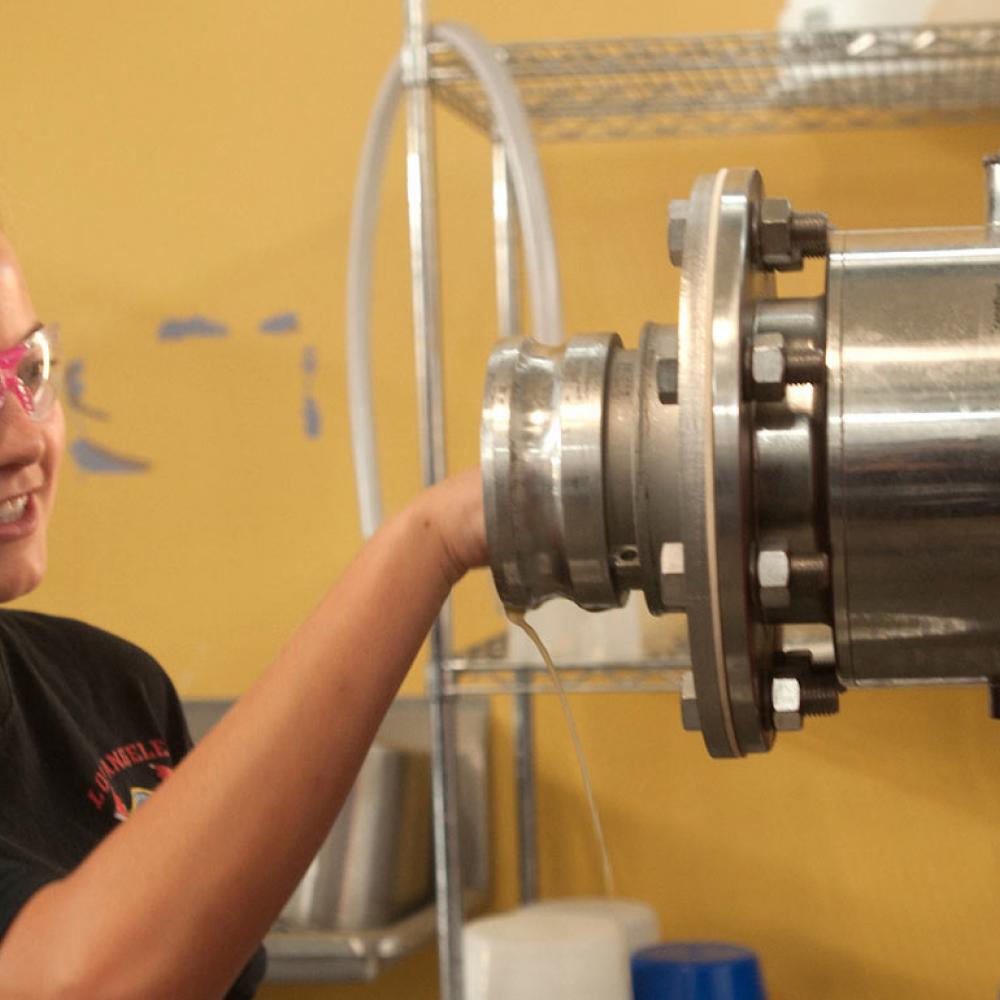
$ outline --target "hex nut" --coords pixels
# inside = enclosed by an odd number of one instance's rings
[[[797,731],[803,728],[803,714],[801,708],[801,686],[798,678],[782,677],[777,677],[772,680],[771,696],[774,728],[778,731]]]
[[[773,712],[773,726],[776,731],[781,732],[790,732],[801,731],[803,728],[803,717],[801,712]]]
[[[682,677],[681,698],[681,708],[682,726],[685,731],[700,731],[700,720],[692,671],[685,671]]]
[[[758,229],[758,247],[763,266],[778,270],[790,270],[801,266],[802,256],[795,244],[792,233],[793,210],[788,199],[778,198],[765,198],[760,205]]]
[[[772,706],[775,712],[797,712],[801,710],[802,697],[801,684],[797,677],[775,677],[772,681]]]
[[[685,609],[685,572],[684,549],[682,542],[666,542],[661,546],[660,563],[661,597],[665,608],[669,611],[681,611]]]
[[[791,576],[791,567],[788,553],[783,549],[763,549],[757,555],[757,578],[761,605],[766,609],[778,609],[787,608],[791,602],[790,586]]]
[[[687,200],[678,199],[670,201],[668,228],[668,248],[670,261],[675,266],[681,267],[683,261],[683,254],[687,220],[689,207]]]
[[[781,333],[768,332],[759,334],[754,338],[751,361],[751,373],[754,383],[759,386],[776,387],[783,387],[786,375],[785,340]]]

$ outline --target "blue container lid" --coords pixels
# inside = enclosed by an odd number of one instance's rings
[[[757,954],[748,949],[730,944],[711,942],[677,942],[655,945],[638,951],[631,957],[634,1000],[766,1000]]]

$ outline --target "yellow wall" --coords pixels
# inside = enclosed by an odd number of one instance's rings
[[[85,362],[83,402],[108,418],[71,413],[71,435],[151,463],[144,475],[100,476],[66,462],[49,579],[30,604],[92,620],[143,643],[165,663],[184,695],[230,695],[245,687],[359,544],[346,422],[342,318],[348,212],[363,126],[379,76],[398,40],[399,4],[368,0],[178,0],[169,4],[34,0],[4,4],[0,14],[0,219],[22,254],[43,316],[61,321],[69,357]],[[849,694],[839,719],[817,721],[760,760],[709,761],[698,738],[681,733],[674,697],[592,697],[575,701],[623,893],[655,903],[667,936],[712,936],[742,941],[760,949],[775,998],[964,1000],[995,996],[1000,980],[1000,729],[988,722],[982,692]],[[997,143],[997,129],[980,128],[549,147],[543,156],[559,237],[569,329],[619,329],[632,342],[643,320],[674,316],[678,280],[665,260],[664,209],[702,171],[750,162],[799,207],[825,209],[840,226],[975,223],[981,215],[979,154]],[[487,151],[482,140],[445,115],[441,120],[445,309],[451,452],[455,465],[474,462],[481,378],[493,331]],[[436,17],[468,20],[495,40],[770,27],[779,3],[573,0],[436,0]],[[378,272],[379,404],[389,505],[397,506],[418,483],[401,165],[398,148],[389,180]],[[558,707],[545,700],[538,709],[543,888],[548,895],[595,891],[599,883],[579,782]],[[434,958],[430,950],[369,987],[270,988],[269,1000],[434,997]],[[508,711],[497,705],[495,876],[501,905],[515,900]],[[480,575],[459,594],[459,636],[468,639],[497,628],[487,579]],[[199,314],[225,324],[228,336],[163,342],[156,334],[165,319]],[[315,349],[322,434],[313,440],[303,432],[303,350]],[[284,336],[259,333],[263,318],[294,310],[302,329]]]

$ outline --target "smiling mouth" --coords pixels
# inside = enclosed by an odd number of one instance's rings
[[[29,494],[23,494],[0,502],[0,524],[9,524],[18,521],[24,514],[28,504],[29,498]]]

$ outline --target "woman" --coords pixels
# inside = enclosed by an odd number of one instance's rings
[[[79,998],[192,1000],[252,996],[262,971],[254,952],[321,843],[348,792],[377,727],[449,590],[467,569],[487,559],[479,474],[472,469],[429,490],[382,527],[251,689],[190,754],[175,694],[162,672],[144,653],[124,641],[80,623],[21,612],[0,612],[0,743],[4,757],[0,813],[0,1000]],[[8,601],[33,590],[46,570],[46,537],[64,436],[63,415],[46,378],[47,334],[39,325],[13,251],[0,235],[0,600]]]

